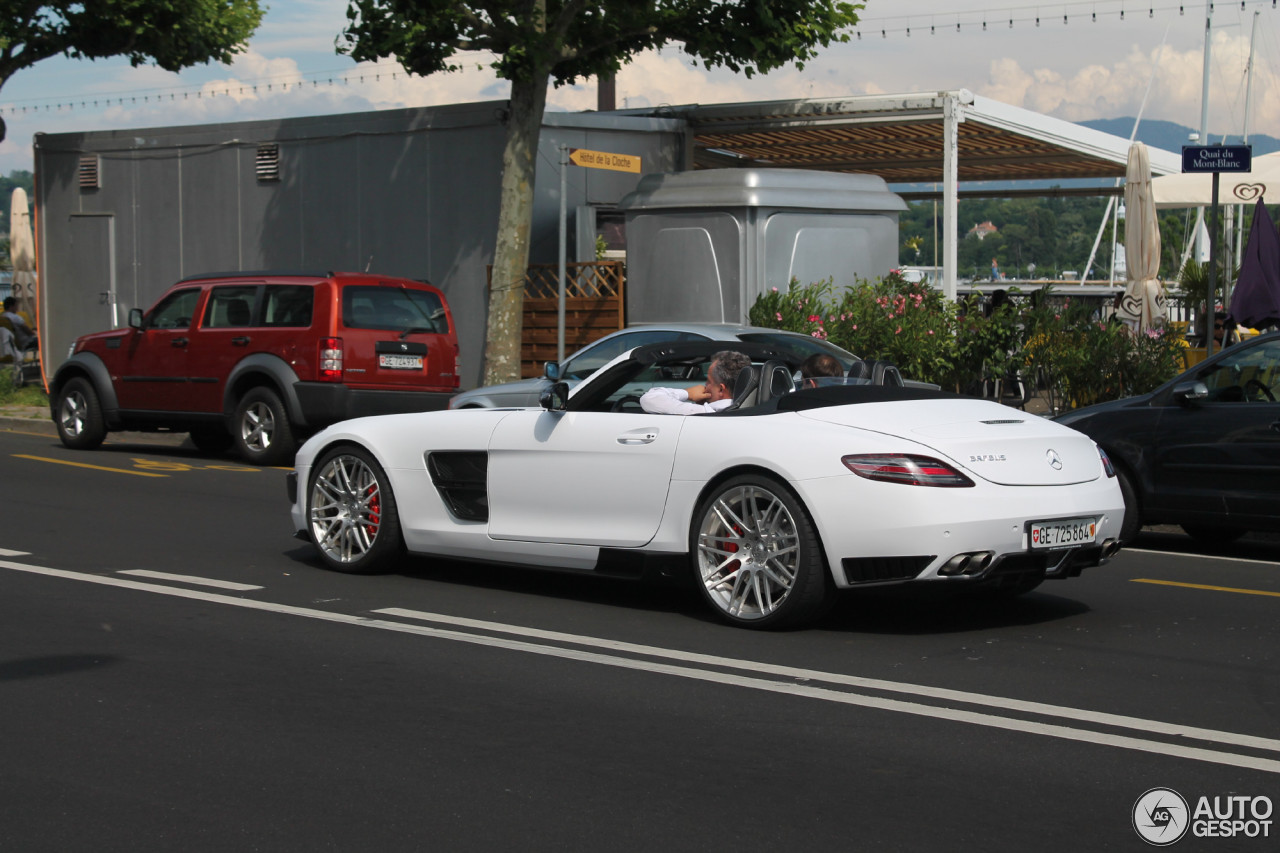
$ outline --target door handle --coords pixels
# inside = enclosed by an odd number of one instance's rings
[[[655,430],[641,431],[626,433],[616,438],[619,444],[630,446],[637,445],[643,445],[651,443],[657,439],[659,433]]]
[[[171,339],[171,347],[185,347],[189,341],[185,337],[179,337]]]
[[[1273,421],[1270,425],[1270,429],[1277,432],[1280,432],[1280,420],[1276,420],[1278,421]]]
[[[235,346],[247,346],[251,339],[247,336],[238,336],[230,339],[232,344]]]

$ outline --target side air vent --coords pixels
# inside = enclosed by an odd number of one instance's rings
[[[456,518],[466,521],[486,522],[488,518],[487,489],[486,479],[487,469],[487,453],[480,451],[429,452],[425,458],[428,471],[434,484],[449,510]]]
[[[99,156],[95,154],[83,155],[79,158],[78,171],[78,182],[81,190],[95,190],[100,188],[100,163]]]
[[[279,162],[280,156],[279,145],[275,143],[263,143],[258,145],[256,155],[256,174],[258,182],[275,182],[280,180],[279,169]]]

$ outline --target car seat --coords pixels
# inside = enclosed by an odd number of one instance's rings
[[[251,313],[247,300],[240,298],[227,300],[226,307],[226,317],[228,326],[246,326],[250,325]]]
[[[731,405],[720,411],[728,411],[756,405],[762,370],[754,365],[748,365],[739,372],[735,382]]]
[[[848,371],[847,378],[855,381],[850,384],[866,384],[896,386],[900,387],[905,384],[897,366],[887,360],[875,359],[865,359],[853,363]]]
[[[782,360],[769,360],[763,364],[760,370],[761,376],[756,403],[763,404],[772,399],[782,396],[795,390],[795,386],[791,371]]]

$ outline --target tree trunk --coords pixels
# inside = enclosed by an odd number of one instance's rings
[[[534,74],[535,80],[514,80],[512,84],[504,156],[499,218],[489,298],[483,384],[488,385],[514,381],[520,378],[523,291],[529,258],[537,152],[548,82],[546,74]]]

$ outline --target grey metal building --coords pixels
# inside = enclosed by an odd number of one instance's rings
[[[133,307],[148,308],[164,289],[185,276],[213,271],[274,270],[366,270],[430,281],[445,291],[458,325],[464,388],[479,384],[486,319],[487,269],[493,258],[500,187],[506,102],[488,102],[441,107],[213,125],[36,136],[35,146],[38,267],[41,272],[41,327],[46,371],[57,369],[77,335],[121,325]],[[646,172],[678,169],[684,158],[677,120],[594,113],[546,114],[538,154],[531,262],[557,261],[559,213],[559,145],[640,156]],[[637,184],[641,175],[569,166],[566,195],[569,210],[610,209]],[[594,254],[593,238],[583,249]]]

